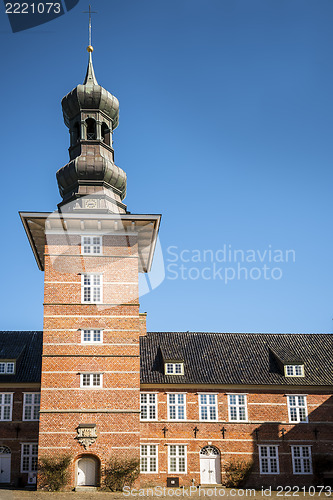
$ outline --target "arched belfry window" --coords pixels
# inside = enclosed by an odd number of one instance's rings
[[[90,140],[95,140],[96,138],[96,123],[94,119],[90,118],[89,117],[86,121],[87,129],[87,139]]]
[[[78,141],[80,138],[80,126],[78,122],[76,122],[73,127],[73,145],[75,145]]]
[[[104,121],[101,126],[101,133],[102,139],[106,145],[110,146],[110,130],[106,123]]]

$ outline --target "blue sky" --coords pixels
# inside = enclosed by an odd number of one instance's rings
[[[168,0],[91,0],[93,10],[99,11],[93,18],[94,67],[98,82],[119,98],[120,104],[120,124],[114,135],[115,160],[128,174],[127,206],[132,213],[163,213],[160,236],[166,267],[166,278],[160,286],[141,298],[141,310],[148,312],[149,331],[332,332],[332,253],[333,71],[333,4],[331,0]],[[87,16],[81,13],[90,2],[81,0],[79,5],[63,16],[39,27],[13,34],[1,4],[2,79],[1,168],[2,245],[1,330],[42,329],[43,275],[38,271],[17,211],[53,211],[60,200],[55,177],[56,171],[68,161],[69,134],[62,120],[61,98],[84,79],[87,61]],[[237,270],[238,262],[216,262],[223,248],[268,252],[294,250],[294,261],[241,263],[256,279],[235,279],[225,282],[225,266]],[[257,277],[265,263],[280,279]],[[206,250],[212,251],[213,261],[203,263],[194,260]],[[180,277],[180,265],[184,266],[185,280]],[[213,269],[222,268],[213,280]]]

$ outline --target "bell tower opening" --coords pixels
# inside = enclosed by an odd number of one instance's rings
[[[75,122],[73,128],[73,134],[72,145],[74,146],[79,141],[81,137],[80,130],[80,126],[78,122]]]
[[[86,119],[87,133],[87,140],[95,140],[96,138],[96,121],[92,118],[88,118]]]
[[[109,146],[111,146],[111,132],[109,128],[105,122],[103,122],[101,126],[101,133],[102,139],[105,144]]]

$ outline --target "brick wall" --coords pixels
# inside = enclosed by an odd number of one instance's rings
[[[221,458],[222,481],[224,466],[230,460],[239,460],[254,461],[249,482],[249,486],[312,485],[315,479],[313,475],[293,475],[291,445],[304,445],[311,446],[313,460],[317,455],[327,453],[333,456],[333,440],[332,436],[333,422],[333,400],[330,392],[313,393],[313,389],[307,388],[305,392],[285,390],[269,391],[260,389],[244,391],[247,395],[248,421],[239,423],[230,422],[228,414],[228,404],[227,393],[238,393],[231,389],[210,391],[218,396],[218,422],[201,421],[199,417],[198,388],[194,390],[189,387],[175,391],[170,388],[169,392],[186,392],[186,421],[169,421],[167,411],[167,392],[157,388],[158,396],[158,421],[141,421],[140,444],[158,444],[158,474],[141,474],[141,485],[157,484],[165,486],[167,477],[179,477],[181,485],[190,485],[194,479],[195,484],[200,484],[200,450],[209,444],[219,449]],[[258,451],[258,445],[278,445],[280,474],[260,475]],[[307,394],[308,423],[290,424],[289,420],[286,394],[302,394]],[[178,444],[187,445],[187,474],[168,473],[168,444]],[[146,392],[155,392],[150,385]],[[197,436],[194,436],[194,427],[197,427]],[[165,438],[163,428],[167,428]],[[145,392],[144,386],[141,392]],[[224,438],[222,431],[224,427]]]
[[[77,464],[78,458],[94,456],[101,470],[112,456],[122,457],[139,456],[139,341],[140,321],[138,299],[138,256],[137,239],[136,235],[125,236],[120,234],[103,236],[102,255],[81,255],[81,236],[48,235],[45,251],[45,274],[44,325],[39,448],[39,456],[70,454],[72,458],[70,487],[76,486]],[[81,273],[103,273],[103,301],[99,304],[81,304]],[[77,427],[85,424],[96,424],[97,440],[85,449],[77,438]],[[80,373],[102,373],[103,381],[101,388],[81,388],[80,383]],[[102,329],[103,344],[85,344],[80,341],[82,329]]]

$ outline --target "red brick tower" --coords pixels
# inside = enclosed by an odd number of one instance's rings
[[[126,192],[126,175],[114,162],[114,151],[112,147],[112,134],[118,123],[119,101],[97,83],[92,64],[92,48],[88,46],[89,60],[85,81],[62,99],[64,119],[70,131],[70,162],[56,173],[62,200],[55,213],[20,213],[39,268],[45,272],[44,322],[39,446],[39,457],[72,455],[70,487],[86,488],[100,485],[102,469],[111,457],[139,457],[140,391],[139,356],[140,316],[139,310],[138,273],[150,271],[160,220],[160,215],[135,215],[128,213],[123,202]]]

